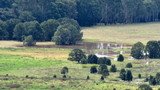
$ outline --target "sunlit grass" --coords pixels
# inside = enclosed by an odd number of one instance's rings
[[[160,40],[160,23],[147,23],[145,24],[136,24],[120,25],[116,25],[100,26],[96,26],[83,28],[83,30],[82,30],[84,34],[84,35],[83,39],[89,41],[87,40],[96,41],[94,40],[98,41],[113,42],[120,43],[133,44],[139,41],[143,42],[144,43],[148,42],[150,40]]]

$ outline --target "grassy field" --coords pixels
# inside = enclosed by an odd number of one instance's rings
[[[139,41],[143,42],[144,43],[148,42],[150,40],[160,40],[160,23],[148,23],[144,24],[135,24],[121,25],[117,25],[101,26],[96,26],[83,28],[83,31],[84,35],[83,39],[87,41],[98,41],[113,42],[125,44],[133,44]]]
[[[59,90],[107,90],[113,90],[113,88],[115,88],[119,90],[127,90],[125,89],[133,90],[137,89],[138,85],[140,85],[140,83],[144,83],[145,76],[150,74],[155,75],[157,71],[158,73],[160,70],[158,69],[160,61],[158,60],[150,60],[150,67],[149,67],[145,65],[145,61],[141,61],[127,60],[127,59],[123,62],[111,61],[113,62],[111,63],[116,65],[118,69],[118,72],[114,73],[110,73],[110,75],[106,78],[104,82],[100,81],[100,76],[102,75],[96,74],[90,74],[89,71],[90,67],[94,65],[87,64],[85,65],[75,63],[77,62],[72,62],[67,60],[67,55],[70,51],[70,49],[60,49],[52,48],[54,49],[46,48],[1,48],[0,51],[0,89],[16,89],[21,90],[25,88],[25,89],[32,90],[42,90],[46,89]],[[119,71],[121,68],[125,68],[125,65],[130,62],[133,64],[132,73],[133,71],[134,78],[133,82],[125,82],[121,81],[118,77],[119,75]],[[63,67],[66,66],[69,68],[69,72],[67,80],[63,80],[62,76],[60,73],[61,68]],[[28,53],[36,53],[41,53],[39,54],[43,56],[35,55],[28,55]],[[53,55],[56,54],[52,52],[60,53],[59,54],[66,57],[60,58],[58,58],[62,56]],[[45,54],[48,53],[52,53],[52,57],[46,57]],[[141,73],[143,78],[141,79],[137,79],[139,73]],[[90,80],[85,80],[88,75],[90,76]],[[158,86],[153,86],[154,90],[157,90]],[[57,75],[57,78],[53,78],[53,75]],[[27,75],[30,77],[26,78],[26,76]],[[108,66],[109,70],[110,66]]]
[[[0,41],[0,90],[11,90],[9,89],[17,90],[112,90],[116,87],[116,90],[136,90],[140,84],[144,83],[146,76],[153,75],[160,71],[159,66],[160,68],[160,60],[149,60],[149,65],[146,64],[146,61],[142,60],[128,60],[130,54],[126,54],[125,57],[126,57],[124,62],[119,62],[112,60],[112,64],[114,64],[117,66],[118,72],[114,73],[110,73],[104,81],[100,81],[101,74],[90,74],[90,70],[91,64],[77,64],[76,62],[72,62],[67,60],[69,52],[71,51],[72,47],[68,47],[60,48],[62,47],[57,47],[51,42],[38,42],[36,47],[22,47],[22,42],[10,41]],[[124,25],[102,26],[97,26],[93,27],[83,28],[84,35],[83,39],[86,41],[95,42],[99,41],[106,42],[113,42],[125,44],[132,44],[138,41],[141,41],[145,43],[149,40],[159,40],[160,36],[160,23],[151,23],[149,24],[142,24]],[[120,69],[125,68],[127,63],[133,63],[133,68],[129,69],[132,71],[134,78],[132,82],[124,82],[118,78]],[[60,74],[61,69],[65,66],[69,67],[69,72],[66,80],[63,80],[62,76],[64,76]],[[158,90],[159,86],[152,86],[154,90]],[[138,80],[138,74],[142,74],[142,78]],[[129,53],[129,47],[123,50]],[[90,76],[90,80],[86,80],[86,76]],[[119,52],[119,48],[113,50]],[[52,77],[56,74],[57,78]],[[110,66],[107,67],[110,69]],[[99,65],[94,65],[97,66]]]

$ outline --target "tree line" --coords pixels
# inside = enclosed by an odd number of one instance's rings
[[[19,40],[23,37],[14,36],[15,31],[14,33],[15,28],[17,28],[21,26],[25,26],[27,30],[33,28],[32,26],[36,26],[37,29],[38,27],[39,34],[42,34],[42,33],[41,29],[44,29],[50,31],[48,32],[43,32],[43,34],[47,35],[42,39],[40,35],[39,39],[37,35],[32,37],[38,39],[42,40],[51,40],[55,31],[57,30],[57,25],[56,20],[60,20],[62,18],[67,18],[76,20],[80,26],[88,26],[95,25],[98,23],[110,24],[125,23],[133,23],[144,22],[159,21],[160,19],[160,1],[158,0],[0,0],[0,35],[1,33],[0,39],[3,40],[7,39],[8,40]],[[47,28],[52,27],[52,25],[47,27],[47,21],[50,22],[55,22],[52,31],[51,31]],[[71,44],[76,42],[68,40],[64,40],[66,41],[70,41],[70,42],[65,43],[67,42],[57,43],[60,44]],[[66,35],[70,35],[68,30],[63,37]],[[78,37],[77,40],[81,39]],[[32,31],[31,29],[30,31],[26,31],[28,32]],[[32,33],[36,32],[36,30],[33,32]],[[64,23],[59,23],[62,24]],[[28,25],[23,25],[26,24]],[[63,28],[65,27],[64,25]],[[63,27],[59,28],[60,29]],[[61,32],[63,31],[62,29]]]

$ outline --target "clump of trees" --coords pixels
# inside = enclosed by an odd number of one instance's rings
[[[77,40],[78,41],[81,40],[82,34],[77,27],[75,23],[77,21],[78,25],[84,26],[88,26],[95,25],[98,23],[110,24],[123,23],[131,23],[144,22],[159,21],[160,19],[160,1],[158,0],[151,0],[147,1],[141,0],[120,0],[116,1],[112,0],[113,1],[107,0],[68,0],[29,0],[1,0],[0,3],[0,31],[1,37],[0,35],[0,40],[22,40],[23,35],[27,36],[32,35],[34,39],[42,41],[50,41],[54,36],[54,39],[58,45],[64,44],[66,45],[71,44],[75,44]],[[65,24],[68,24],[68,19],[67,22],[62,18],[70,18],[69,23],[70,24],[67,28]],[[67,36],[67,39],[63,40],[61,39],[65,36]],[[17,35],[15,31],[20,31]],[[33,25],[27,25],[32,22]],[[43,38],[39,37],[43,34]],[[25,31],[26,32],[21,32],[21,30]],[[57,33],[56,34],[57,29],[59,29]],[[37,34],[39,38],[36,37]],[[42,29],[43,32],[41,32],[41,29]],[[40,30],[39,25],[41,28]],[[15,30],[18,29],[19,27],[19,30]],[[39,32],[36,31],[38,30]],[[28,34],[31,33],[33,34]]]
[[[99,65],[98,69],[98,73],[101,74],[102,74],[103,77],[105,77],[109,75],[109,71],[107,67],[108,66],[104,64],[100,64],[102,65]]]
[[[69,53],[69,56],[68,60],[73,61],[77,61],[78,63],[85,64],[104,64],[110,66],[111,64],[111,60],[105,57],[101,58],[103,57],[99,58],[95,55],[93,54],[89,54],[91,55],[86,56],[85,52],[84,52],[80,49],[74,49]]]
[[[137,59],[142,59],[146,57],[148,57],[152,59],[159,59],[160,57],[160,41],[148,41],[146,46],[143,45],[143,43],[139,42],[133,45],[131,51],[131,56]],[[146,53],[146,55],[143,54]]]
[[[127,81],[132,81],[133,77],[132,72],[129,70],[121,69],[120,71],[120,75],[119,76],[122,80]]]
[[[154,76],[149,75],[151,76],[149,76],[148,81],[150,85],[160,85],[160,73],[159,72]]]

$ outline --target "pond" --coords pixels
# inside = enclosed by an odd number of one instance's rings
[[[130,53],[130,52],[126,50],[130,50],[131,46],[127,45],[120,44],[114,43],[97,42],[80,42],[76,45],[73,45],[69,46],[71,45],[66,45],[62,46],[56,45],[50,44],[52,45],[38,45],[35,47],[46,48],[66,48],[73,49],[77,48],[82,49],[87,53],[85,54],[95,54],[99,57],[111,57],[116,56],[121,53],[122,54]]]

